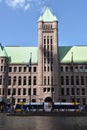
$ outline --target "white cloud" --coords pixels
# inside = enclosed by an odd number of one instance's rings
[[[16,8],[21,8],[25,10],[28,10],[29,8],[34,6],[34,8],[36,8],[40,9],[40,10],[46,6],[47,5],[45,5],[47,1],[50,1],[48,0],[0,0],[1,3],[2,1],[10,7],[15,9]]]
[[[13,8],[24,8],[22,9],[26,10],[30,7],[29,2],[26,1],[28,0],[5,0],[5,3],[9,6]]]

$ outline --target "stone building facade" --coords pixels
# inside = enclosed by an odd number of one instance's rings
[[[0,100],[5,99],[3,100],[11,101],[12,96],[13,97],[16,103],[20,101],[27,102],[42,102],[49,101],[60,102],[58,101],[65,102],[75,102],[73,101],[79,102],[84,105],[87,101],[87,46],[59,46],[58,43],[58,21],[57,19],[48,8],[47,8],[43,14],[39,19],[38,22],[38,47],[22,47],[16,46],[4,47],[0,44]]]

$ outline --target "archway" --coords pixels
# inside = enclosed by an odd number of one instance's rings
[[[52,102],[52,98],[50,97],[46,97],[44,100],[44,102]]]

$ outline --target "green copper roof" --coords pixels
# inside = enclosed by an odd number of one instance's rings
[[[71,63],[72,57],[72,51],[73,53],[73,62],[76,63],[86,63],[87,61],[87,46],[76,46],[70,47],[64,46],[66,47],[59,47],[59,48],[60,62],[63,63]]]
[[[56,16],[53,15],[49,8],[46,8],[46,9],[43,15],[41,16],[40,17],[38,21],[49,22],[58,21],[56,17]]]
[[[10,63],[19,63],[17,64],[24,63],[28,63],[30,58],[30,53],[32,53],[32,63],[36,63],[37,65],[38,61],[38,47],[6,47],[2,48],[0,45],[0,56],[6,56],[4,57],[8,56],[10,60]],[[87,46],[72,46],[74,47],[70,46],[60,46],[58,50],[59,50],[59,55],[60,63],[64,63],[68,64],[66,63],[71,63],[72,57],[72,51],[73,53],[73,62],[76,63],[87,63]]]
[[[3,46],[0,44],[0,57],[8,57],[6,52]]]
[[[30,58],[30,53],[32,53],[32,58],[31,62],[33,63],[37,63],[37,57],[38,51],[37,47],[5,47],[5,49],[7,53],[11,63],[28,63]]]

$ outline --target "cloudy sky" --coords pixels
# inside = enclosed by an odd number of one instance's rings
[[[87,45],[87,0],[0,0],[0,42],[5,46],[18,46],[16,45],[23,46],[37,46],[38,44],[38,28],[37,26],[39,17],[44,11],[46,7],[49,7],[52,12],[52,13],[56,15],[58,19],[59,29],[59,35],[58,33],[59,41],[59,45],[62,46],[82,45]]]

